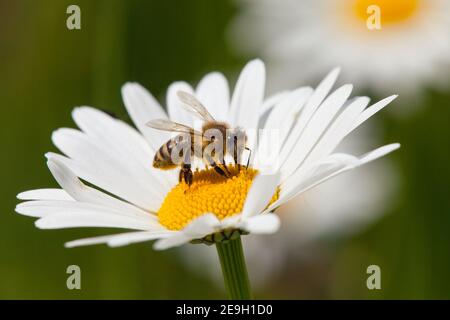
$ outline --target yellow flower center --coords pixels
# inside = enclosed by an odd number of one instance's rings
[[[218,174],[212,168],[194,172],[193,182],[190,187],[184,182],[179,183],[168,193],[161,206],[158,212],[159,222],[170,230],[181,230],[194,219],[206,213],[213,213],[221,220],[239,213],[242,211],[246,198],[252,183],[258,171],[252,168],[241,167],[240,172],[236,166],[227,165],[231,174],[231,178],[226,178]],[[277,200],[279,195],[279,189],[273,196],[269,204]]]
[[[408,19],[418,12],[420,4],[420,0],[351,0],[354,1],[354,9],[357,17],[366,21],[368,18],[369,14],[367,11],[368,8],[373,5],[378,6],[380,10],[380,16],[382,24],[389,23],[395,23],[402,22]]]

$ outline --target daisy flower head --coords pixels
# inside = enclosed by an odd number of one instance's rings
[[[122,91],[124,103],[137,129],[94,108],[80,107],[73,110],[73,118],[79,129],[57,129],[51,138],[62,154],[47,153],[48,167],[61,188],[33,190],[19,194],[18,198],[25,201],[17,206],[16,211],[21,214],[37,218],[36,227],[43,229],[54,229],[80,227],[105,227],[134,230],[128,232],[67,242],[66,247],[72,247],[105,243],[112,247],[124,246],[132,243],[155,240],[155,249],[165,249],[193,242],[221,245],[246,234],[274,233],[279,228],[280,222],[274,210],[299,194],[339,174],[374,160],[398,148],[398,144],[386,145],[359,157],[334,151],[345,137],[393,100],[394,95],[369,106],[369,98],[359,97],[349,100],[352,85],[345,85],[330,92],[340,70],[334,69],[315,89],[303,87],[264,99],[265,75],[264,64],[258,59],[246,64],[230,97],[228,84],[224,76],[216,72],[206,75],[195,89],[184,82],[173,83],[167,91],[167,114],[150,93],[136,83],[126,83]],[[220,175],[212,164],[192,169],[192,182],[181,177],[178,167],[168,170],[162,170],[151,165],[162,146],[166,146],[173,136],[169,133],[147,126],[149,120],[175,124],[185,127],[195,127],[195,115],[186,111],[186,101],[183,96],[191,98],[193,102],[205,107],[212,118],[228,124],[230,128],[242,128],[247,134],[246,146],[252,151],[249,164],[224,162],[218,165],[226,175]],[[267,149],[275,150],[277,161],[271,166],[258,164]],[[263,128],[263,133],[276,131],[279,145],[273,145],[271,134],[249,134]]]
[[[357,82],[361,87],[375,90],[381,94],[390,93],[393,87],[404,97],[416,98],[420,88],[428,86],[441,86],[448,83],[448,74],[450,66],[450,39],[448,35],[450,24],[447,13],[450,9],[450,2],[443,0],[309,0],[302,1],[290,0],[273,1],[269,0],[239,0],[242,9],[231,29],[233,43],[237,50],[262,55],[269,65],[272,76],[271,83],[276,88],[309,80],[337,65],[343,67],[345,79]],[[299,72],[288,72],[293,69]]]

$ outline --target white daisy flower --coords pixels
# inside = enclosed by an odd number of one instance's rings
[[[307,1],[287,0],[274,1],[270,0],[239,0],[242,4],[241,12],[233,25],[231,33],[236,49],[254,54],[262,55],[267,61],[272,75],[271,82],[275,89],[314,78],[334,66],[339,65],[345,70],[343,79],[350,79],[365,88],[374,89],[383,94],[391,91],[394,86],[403,97],[416,98],[419,89],[432,85],[436,87],[448,83],[448,76],[450,65],[450,39],[447,34],[450,29],[450,20],[447,14],[450,9],[450,2],[445,0],[314,0]]]
[[[228,85],[223,75],[214,72],[203,78],[195,90],[182,81],[169,86],[167,98],[167,114],[154,98],[138,84],[128,83],[122,88],[125,105],[138,130],[121,121],[91,107],[81,107],[74,110],[73,117],[80,130],[63,128],[54,132],[52,140],[64,155],[47,153],[49,169],[62,189],[40,189],[18,194],[19,199],[27,201],[17,205],[16,211],[21,214],[39,218],[35,224],[40,229],[53,229],[83,227],[101,227],[131,229],[135,231],[72,241],[65,245],[71,247],[104,243],[116,247],[144,241],[157,240],[154,248],[165,249],[191,242],[220,243],[248,233],[259,234],[276,232],[280,224],[274,210],[299,194],[339,174],[374,160],[398,148],[399,144],[386,145],[359,157],[343,153],[334,153],[335,149],[346,136],[393,100],[395,96],[388,97],[368,107],[369,98],[359,97],[349,100],[352,85],[345,85],[330,94],[331,89],[338,75],[338,70],[333,70],[314,90],[307,87],[285,92],[264,100],[265,69],[262,61],[256,60],[245,66],[230,99]],[[167,134],[150,128],[145,125],[149,120],[158,118],[169,119],[192,126],[195,119],[181,108],[182,103],[176,94],[181,91],[188,92],[196,96],[208,109],[215,118],[248,131],[259,127],[279,130],[282,142],[279,146],[273,145],[279,155],[279,166],[270,168],[258,167],[254,161],[246,171],[229,165],[234,178],[221,178],[212,168],[194,171],[193,183],[190,187],[184,182],[178,182],[178,170],[161,170],[152,168],[151,162],[158,149],[171,137]],[[248,146],[260,155],[271,141],[264,134],[259,141],[251,141]],[[82,180],[94,186],[85,185]]]

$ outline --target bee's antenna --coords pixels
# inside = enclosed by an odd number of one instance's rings
[[[246,148],[244,149],[249,151],[249,156],[247,162],[246,169],[248,169],[250,162],[250,161],[252,154],[252,150],[250,148],[246,147],[244,147]]]

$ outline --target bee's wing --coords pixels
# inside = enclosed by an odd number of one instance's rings
[[[188,126],[178,123],[165,119],[155,119],[146,123],[147,126],[156,129],[164,131],[175,132],[185,133],[198,135],[202,135],[201,133]]]
[[[199,116],[204,120],[209,122],[212,121],[216,121],[213,117],[197,98],[196,98],[192,95],[186,92],[182,91],[178,91],[177,94],[180,100],[187,106],[189,106],[187,110],[194,113],[195,115]]]

